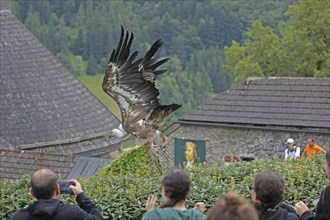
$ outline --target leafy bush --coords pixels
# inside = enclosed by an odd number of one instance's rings
[[[121,155],[119,158],[114,161],[107,167],[105,172],[112,176],[116,176],[120,175],[121,176],[130,173],[139,178],[144,177],[150,177],[162,175],[162,171],[159,165],[154,165],[151,161],[148,153],[147,144],[136,149],[131,150],[126,153]]]
[[[29,194],[28,187],[29,189],[30,183],[30,176],[26,175],[24,175],[20,180],[14,181],[4,181],[0,182],[0,219],[11,219],[11,218],[15,211],[19,209],[24,207],[33,201],[33,200]]]
[[[253,180],[256,174],[262,171],[275,171],[280,173],[285,177],[286,183],[286,191],[285,204],[292,204],[299,200],[305,201],[309,207],[313,207],[312,201],[318,198],[323,187],[329,183],[325,177],[322,165],[324,154],[314,159],[278,162],[276,158],[273,160],[261,160],[249,162],[238,162],[225,166],[218,167],[216,164],[211,165],[201,164],[191,168],[187,169],[192,181],[193,188],[192,192],[187,201],[187,206],[191,207],[198,201],[204,201],[208,209],[221,197],[227,192],[234,190],[250,198],[250,193],[247,187]],[[141,219],[145,211],[144,206],[148,195],[153,194],[158,196],[158,202],[161,202],[161,173],[156,170],[150,165],[150,161],[146,159],[147,153],[145,148],[140,148],[127,153],[118,159],[105,169],[100,170],[97,175],[84,179],[79,179],[83,186],[85,192],[96,204],[100,209],[105,219]],[[26,189],[29,187],[29,176],[25,176],[17,181],[5,181],[0,184],[1,196],[0,219],[9,219],[17,209],[24,207],[33,200]],[[63,196],[63,199],[71,203],[75,203],[72,198]]]

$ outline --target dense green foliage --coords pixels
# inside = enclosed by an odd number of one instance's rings
[[[135,33],[135,41],[132,48],[141,51],[141,57],[151,43],[161,37],[166,42],[160,52],[161,56],[171,56],[171,61],[167,64],[168,74],[158,82],[161,92],[160,99],[165,103],[174,102],[184,104],[182,108],[175,112],[177,116],[198,105],[205,96],[220,92],[228,88],[232,80],[222,65],[224,61],[223,47],[232,41],[243,42],[245,37],[245,32],[250,26],[253,20],[262,19],[265,24],[276,27],[278,22],[285,19],[284,14],[290,4],[295,3],[297,0],[277,1],[262,1],[256,0],[244,1],[222,1],[216,0],[206,1],[132,1],[118,0],[114,1],[98,0],[14,0],[14,12],[30,31],[36,35],[44,45],[48,47],[70,70],[78,75],[94,75],[99,73],[103,74],[111,51],[117,45],[120,31],[120,25]]]
[[[187,202],[188,207],[193,207],[193,204],[199,201],[204,201],[208,209],[221,197],[227,192],[234,190],[250,198],[250,193],[247,186],[252,182],[256,174],[262,171],[275,171],[280,173],[285,177],[286,185],[285,189],[286,191],[285,204],[292,204],[300,200],[304,200],[311,209],[313,207],[312,201],[318,198],[323,187],[329,183],[325,176],[322,166],[324,159],[324,154],[317,158],[305,160],[289,161],[280,162],[276,158],[273,160],[263,160],[248,162],[237,162],[228,166],[208,165],[202,164],[189,169],[188,171],[191,177],[193,188]],[[152,194],[157,195],[159,203],[161,200],[161,172],[154,168],[146,158],[147,156],[145,148],[141,148],[127,153],[127,156],[123,156],[108,167],[99,171],[97,175],[84,179],[80,179],[87,196],[88,194],[101,210],[106,219],[140,219],[145,211],[144,206],[148,195]],[[29,176],[26,175],[17,181],[8,181],[0,182],[1,201],[0,212],[0,219],[9,219],[17,209],[24,207],[33,201],[27,190],[29,186]],[[63,196],[63,199],[74,204],[73,198]],[[143,170],[137,170],[137,166]],[[124,169],[120,170],[119,165]]]
[[[136,149],[131,150],[123,154],[108,166],[105,171],[108,175],[115,176],[122,176],[130,173],[134,175],[139,178],[146,177],[159,176],[162,172],[160,167],[156,164],[154,164],[150,161],[148,152],[147,145],[144,145]]]
[[[235,82],[239,82],[250,76],[289,76],[312,77],[330,77],[330,31],[329,27],[330,13],[330,2],[326,0],[301,0],[299,4],[290,6],[286,14],[291,19],[286,23],[280,23],[278,29],[280,33],[276,33],[270,26],[263,26],[260,20],[255,21],[252,25],[251,29],[247,32],[247,40],[242,44],[233,40],[231,47],[225,47],[226,59],[225,67],[231,75],[235,78]]]

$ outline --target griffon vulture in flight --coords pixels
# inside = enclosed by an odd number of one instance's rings
[[[155,80],[167,70],[157,70],[157,68],[169,60],[169,58],[155,59],[154,55],[164,42],[161,40],[157,40],[145,54],[144,57],[135,60],[138,54],[137,51],[130,53],[130,49],[134,36],[133,32],[130,34],[121,27],[121,36],[117,48],[113,50],[105,74],[102,85],[103,90],[115,100],[121,110],[122,122],[118,129],[112,129],[111,136],[121,137],[127,134],[131,134],[141,139],[145,139],[152,144],[161,145],[167,144],[167,137],[158,130],[165,122],[171,113],[182,106],[177,104],[166,105],[162,105],[158,99],[159,91],[155,85]]]

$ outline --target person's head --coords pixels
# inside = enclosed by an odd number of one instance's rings
[[[313,138],[309,138],[308,137],[307,142],[310,147],[313,147],[315,142]]]
[[[274,172],[263,172],[261,173],[260,173],[256,176],[252,186],[251,193],[252,200],[255,206],[258,210],[265,210],[272,209],[278,206],[282,201],[284,197],[284,180],[282,176],[278,173]]]
[[[258,214],[256,210],[250,202],[245,198],[234,192],[229,192],[220,200],[215,204],[207,214],[207,216],[206,220],[245,220],[247,219],[252,220],[257,220],[259,219]]]
[[[196,156],[196,144],[192,142],[186,142],[185,147],[186,145],[185,152],[185,157],[187,161],[194,161],[194,160]]]
[[[330,151],[326,151],[326,158],[324,164],[324,169],[329,180],[330,178]]]
[[[48,169],[40,169],[35,172],[32,176],[31,181],[31,189],[30,189],[33,196],[37,199],[50,199],[53,197],[54,193],[59,194],[58,190],[58,184],[57,186],[58,178],[57,176],[52,170]]]
[[[289,148],[294,148],[294,140],[291,138],[290,137],[287,141],[287,144]]]
[[[159,207],[163,208],[168,207],[173,207],[179,202],[184,202],[186,198],[190,192],[191,188],[191,184],[189,175],[182,169],[171,169],[166,172],[166,173],[162,181],[162,194],[164,201],[164,203]]]

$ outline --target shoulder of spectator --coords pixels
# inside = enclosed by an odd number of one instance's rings
[[[311,211],[307,211],[305,212],[300,216],[300,220],[314,220],[315,218],[315,216],[313,215]]]
[[[82,199],[89,198],[83,193],[85,192],[83,192],[79,193],[76,197],[76,200],[79,204],[79,201],[84,200]]]
[[[142,220],[149,220],[159,218],[159,216],[160,215],[156,214],[156,210],[158,208],[156,208],[154,209],[153,209],[149,211],[146,212],[143,216]]]

